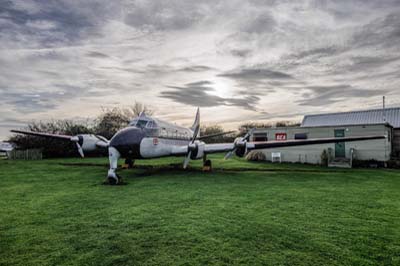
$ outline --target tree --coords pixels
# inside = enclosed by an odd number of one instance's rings
[[[150,116],[154,114],[154,112],[152,108],[142,103],[135,101],[133,105],[129,107],[125,108],[122,109],[123,112],[125,116],[132,118],[140,115],[141,112],[144,112],[145,114]]]
[[[277,122],[276,123],[276,127],[296,127],[301,125],[301,123],[293,121],[279,121]]]
[[[103,109],[103,113],[96,119],[96,123],[95,130],[97,134],[109,139],[119,130],[128,125],[130,120],[129,119],[122,111],[120,108],[114,107],[116,108],[108,109]]]
[[[271,128],[273,125],[270,123],[252,122],[247,122],[245,123],[240,125],[238,129],[239,129],[240,134],[244,135],[245,134],[250,130],[253,128]]]
[[[293,127],[300,126],[301,123],[292,121],[278,121],[274,123],[270,122],[265,123],[259,122],[247,122],[239,126],[239,131],[243,134],[244,134],[253,128],[263,128],[282,127]]]
[[[153,115],[153,110],[145,104],[136,101],[132,106],[124,108],[119,107],[109,108],[102,108],[103,113],[99,115],[96,120],[96,124],[95,128],[96,134],[103,136],[109,139],[118,131],[123,128],[126,127],[133,118],[139,116],[140,113],[143,112],[147,115]]]
[[[224,130],[222,126],[218,125],[212,125],[208,126],[204,125],[200,128],[200,136],[212,135],[226,132],[228,131]],[[209,143],[216,143],[233,142],[236,136],[235,132],[230,134],[222,135],[210,138],[204,139],[204,142]]]

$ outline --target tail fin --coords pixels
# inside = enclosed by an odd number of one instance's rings
[[[198,136],[195,137],[198,137],[199,136],[200,120],[200,110],[201,109],[197,108],[197,111],[194,123],[193,124],[190,128],[192,131],[197,132],[198,132]]]

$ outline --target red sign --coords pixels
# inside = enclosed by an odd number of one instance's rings
[[[282,141],[287,140],[287,134],[285,133],[276,133],[275,136],[277,141]]]
[[[153,138],[153,145],[158,145],[158,138]]]

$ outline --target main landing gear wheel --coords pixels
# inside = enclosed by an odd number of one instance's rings
[[[211,160],[205,160],[203,163],[203,171],[207,172],[211,172],[212,170],[212,164]]]
[[[130,169],[132,169],[134,165],[134,160],[132,159],[126,159],[125,162],[125,168]]]

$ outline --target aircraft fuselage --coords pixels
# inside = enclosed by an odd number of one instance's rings
[[[139,128],[134,126],[130,126],[116,133],[110,141],[110,145],[119,151],[121,157],[133,159],[138,159],[155,158],[167,156],[171,156],[177,147],[186,147],[190,141],[190,137],[186,137],[187,134],[183,133],[177,129],[170,131],[170,137],[166,134],[162,134],[162,131],[158,129],[153,129]]]

